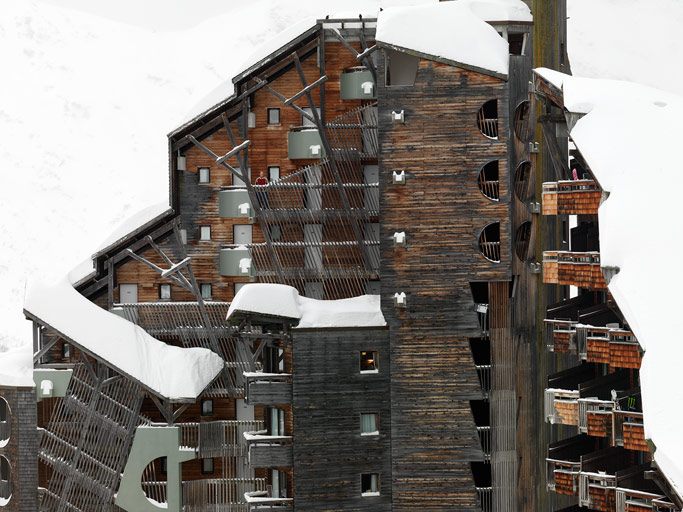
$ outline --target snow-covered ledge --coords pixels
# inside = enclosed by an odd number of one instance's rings
[[[26,316],[58,332],[60,336],[86,353],[105,362],[123,375],[140,383],[151,392],[162,398],[170,400],[195,400],[223,369],[224,361],[220,356],[205,348],[182,348],[169,345],[153,337],[140,327],[101,308],[77,292],[67,277],[53,284],[36,284],[29,289],[26,297],[24,309]]]

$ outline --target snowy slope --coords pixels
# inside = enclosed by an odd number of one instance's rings
[[[52,0],[48,3],[31,0],[3,0],[0,21],[0,63],[4,70],[0,84],[0,158],[3,163],[0,185],[0,348],[30,341],[30,326],[21,313],[27,279],[50,282],[92,254],[111,230],[134,212],[168,199],[166,134],[181,123],[187,111],[218,84],[231,77],[259,44],[306,16],[321,16],[330,11],[377,11],[378,0],[297,1],[296,5],[284,0],[257,0],[246,3],[180,0],[162,2],[167,12],[156,27],[148,5],[141,15],[138,1],[125,0],[119,9],[80,0]],[[205,5],[206,20],[199,23],[196,15],[184,23],[185,12]],[[89,13],[57,6],[61,3],[88,8]],[[390,0],[391,5],[406,0]]]

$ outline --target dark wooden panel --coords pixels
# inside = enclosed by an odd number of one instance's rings
[[[297,511],[336,511],[379,512],[391,510],[391,496],[390,435],[391,429],[390,382],[390,359],[387,329],[322,330],[294,330],[293,347],[293,373],[294,462],[295,507]],[[362,473],[380,473],[380,496],[361,497],[360,478]],[[379,415],[379,436],[360,436],[360,413],[375,413]],[[360,374],[360,351],[377,351],[379,356],[379,372],[375,374]]]

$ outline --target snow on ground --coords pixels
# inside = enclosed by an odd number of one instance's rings
[[[52,284],[36,283],[29,288],[24,308],[30,313],[87,350],[105,359],[116,368],[139,381],[166,398],[186,398],[195,399],[220,372],[224,365],[222,358],[210,350],[202,348],[182,348],[169,345],[152,337],[142,328],[99,307],[78,293],[66,277]]]
[[[247,56],[264,41],[303,18],[333,11],[378,11],[378,0],[302,0],[294,3],[283,0],[255,0],[247,3],[212,0],[150,0],[142,6],[139,1],[125,0],[113,4],[83,0],[3,0],[0,21],[0,63],[5,71],[0,82],[0,155],[4,167],[0,179],[0,326],[0,348],[31,342],[30,325],[21,314],[27,275],[39,282],[58,278],[96,251],[99,242],[123,220],[144,207],[168,200],[166,134],[182,123],[187,111],[210,91],[236,73]],[[386,0],[389,5],[411,0]]]
[[[234,298],[227,314],[228,319],[239,312],[247,312],[298,320],[297,328],[377,327],[385,326],[386,322],[381,311],[379,295],[366,295],[340,300],[318,300],[301,296],[295,288],[286,285],[258,283],[243,286]]]
[[[683,286],[683,269],[676,257],[683,252],[683,242],[677,222],[683,178],[679,168],[679,142],[676,128],[683,114],[683,97],[629,82],[575,78],[541,70],[541,74],[546,75],[563,88],[566,109],[587,114],[578,121],[571,133],[574,142],[609,196],[599,209],[601,265],[619,267],[620,271],[610,281],[609,288],[645,352],[640,373],[646,436],[656,445],[655,459],[679,493],[683,496],[683,446],[680,442],[680,426],[683,416],[677,404],[683,402],[683,389],[675,384],[683,357],[683,340],[675,325],[681,306],[678,290]]]

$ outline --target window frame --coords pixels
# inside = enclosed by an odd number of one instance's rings
[[[213,295],[212,284],[210,283],[200,283],[200,293],[203,300],[213,300]],[[208,287],[208,292],[209,290],[208,296],[204,293],[205,287]]]
[[[209,225],[204,225],[200,226],[200,233],[199,240],[202,241],[211,241],[211,226]],[[205,233],[208,233],[208,237],[205,237]]]
[[[211,171],[210,167],[204,167],[206,166],[202,167],[198,167],[198,182],[201,184],[205,184],[210,183],[211,179]],[[202,175],[202,171],[206,171],[206,179],[204,180]]]
[[[206,457],[201,459],[201,473],[204,474],[212,474],[215,472],[215,468],[214,459],[211,457]],[[210,469],[207,469],[205,465],[210,464]]]
[[[360,422],[360,435],[363,437],[378,437],[380,429],[380,414],[377,412],[361,412],[359,416]],[[374,422],[375,426],[375,431],[363,432],[363,416],[374,416],[375,418]]]
[[[360,374],[379,374],[379,351],[375,350],[359,350],[359,370]],[[363,369],[363,354],[368,354],[368,352],[372,356],[374,367],[373,369]]]
[[[213,416],[214,414],[214,407],[213,400],[211,399],[203,399],[200,403],[200,416],[206,417],[207,416]],[[209,412],[205,411],[205,404],[209,404],[208,411]]]
[[[162,283],[160,284],[159,285],[159,300],[164,301],[170,301],[172,296],[172,292],[171,285],[166,283]],[[164,298],[164,294],[163,290],[168,290],[168,296]]]
[[[379,472],[375,472],[371,473],[360,473],[360,489],[362,497],[372,497],[381,495],[381,476]],[[365,476],[369,476],[372,482],[372,476],[376,476],[376,486],[377,490],[375,491],[369,490],[371,491],[363,491],[363,480]]]
[[[268,107],[267,110],[267,124],[270,126],[277,126],[281,125],[281,109],[277,107]],[[277,122],[271,122],[271,111],[272,113],[277,112]]]
[[[69,343],[65,341],[62,345],[62,359],[66,359],[70,358],[70,350],[71,348]]]

